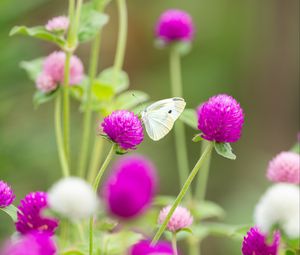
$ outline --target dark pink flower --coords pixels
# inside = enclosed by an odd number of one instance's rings
[[[230,143],[238,141],[240,138],[244,121],[243,111],[238,102],[232,97],[228,95],[224,94],[220,94],[212,97],[206,102],[199,106],[197,110],[198,114],[198,127],[202,132],[202,137],[207,140],[219,142],[228,142]]]
[[[15,198],[14,192],[13,191],[9,185],[5,182],[1,180],[0,181],[0,208],[3,208],[8,206],[12,204]]]
[[[42,211],[48,207],[47,194],[43,192],[33,192],[28,194],[25,198],[20,201],[20,205],[18,207],[18,214],[17,212],[18,219],[16,223],[15,222],[17,231],[23,234],[29,233],[33,231],[36,232],[46,233],[53,234],[55,230],[58,226],[58,221],[55,219],[44,217],[43,218]]]
[[[270,181],[275,182],[283,182],[295,184],[299,184],[300,182],[300,157],[298,153],[290,152],[282,152],[279,154],[269,162],[268,168],[267,171],[267,177]]]
[[[104,133],[114,142],[118,144],[121,148],[126,150],[129,149],[135,149],[137,145],[138,145],[142,142],[144,137],[142,124],[138,117],[131,112],[124,110],[113,111],[109,116],[105,117],[101,125]]]
[[[194,31],[194,27],[193,22],[191,16],[186,12],[181,10],[171,9],[161,14],[157,23],[156,28],[156,37],[162,40],[167,43],[178,41],[190,41],[193,39]]]
[[[278,253],[280,242],[280,232],[276,231],[274,234],[272,243],[269,244],[267,241],[267,236],[260,232],[258,228],[256,227],[255,227],[250,229],[244,239],[242,246],[242,251],[243,255],[278,255]]]
[[[56,246],[53,240],[50,235],[43,233],[31,233],[22,236],[16,240],[13,241],[9,243],[8,244],[1,253],[1,255],[52,255],[56,254]]]
[[[148,240],[143,240],[139,242],[131,247],[130,251],[130,255],[173,255],[173,251],[172,246],[169,242],[159,241],[155,246],[151,246],[151,242]]]
[[[134,155],[130,156],[124,157],[117,162],[113,167],[113,171],[107,180],[104,186],[104,191],[103,191],[105,202],[110,213],[115,216],[120,218],[127,219],[138,216],[144,212],[149,206],[155,193],[157,180],[155,167],[153,165],[151,161],[141,156]]]

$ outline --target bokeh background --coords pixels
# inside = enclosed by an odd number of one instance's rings
[[[269,184],[265,177],[265,170],[268,162],[274,155],[283,150],[288,150],[296,141],[296,135],[299,129],[299,0],[284,1],[280,0],[229,0],[187,1],[175,0],[153,1],[129,0],[128,4],[129,18],[129,31],[125,65],[125,69],[129,74],[132,88],[143,90],[149,94],[153,100],[170,97],[170,88],[167,52],[154,48],[153,28],[156,20],[161,12],[168,8],[182,8],[193,15],[197,30],[192,52],[183,59],[184,96],[190,107],[195,107],[209,97],[217,93],[229,93],[239,100],[245,111],[246,119],[242,140],[232,146],[238,157],[236,161],[230,161],[214,155],[209,182],[207,197],[223,206],[227,212],[226,222],[236,224],[249,223],[252,219],[253,208],[259,197]],[[12,184],[17,195],[17,202],[27,193],[34,190],[46,190],[52,182],[60,177],[60,172],[53,127],[53,103],[42,105],[38,110],[34,110],[32,102],[34,84],[29,81],[24,71],[19,68],[19,61],[30,60],[47,54],[56,49],[48,44],[29,38],[7,36],[13,25],[25,24],[31,26],[45,23],[50,17],[66,13],[67,1],[55,0],[0,0],[0,174],[0,178]],[[157,144],[147,138],[138,151],[147,155],[156,163],[160,177],[160,193],[165,194],[177,194],[178,184],[173,135],[169,135]],[[112,65],[116,45],[117,23],[116,7],[113,0],[107,10],[110,16],[110,23],[104,28],[100,65],[101,69]],[[240,254],[240,243],[220,238],[209,238],[203,242],[204,254]],[[73,101],[72,127],[73,151],[74,159],[79,154],[81,119],[77,103]],[[191,166],[199,154],[199,145],[189,141],[195,132],[187,127],[188,147]],[[12,232],[12,227],[6,216],[0,213],[0,240]],[[80,47],[77,54],[88,64],[89,44]]]

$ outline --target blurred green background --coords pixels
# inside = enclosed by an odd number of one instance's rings
[[[187,1],[175,0],[153,1],[128,0],[129,19],[129,31],[125,65],[125,69],[129,74],[132,88],[143,90],[151,95],[153,100],[169,97],[170,93],[167,51],[154,49],[153,27],[160,13],[168,8],[181,8],[189,12],[193,16],[197,31],[191,54],[183,59],[184,96],[189,107],[194,107],[216,93],[229,93],[239,100],[245,112],[245,125],[242,139],[232,147],[239,158],[234,162],[214,155],[208,189],[208,199],[218,202],[228,211],[225,222],[238,224],[251,222],[254,204],[269,184],[265,177],[266,164],[274,155],[283,150],[288,150],[296,141],[296,135],[299,128],[299,0],[284,1],[280,0],[229,0]],[[27,193],[34,190],[46,190],[52,182],[59,178],[61,173],[57,155],[53,124],[53,103],[43,105],[37,110],[33,110],[32,95],[35,89],[23,70],[18,67],[21,60],[29,60],[46,55],[55,49],[48,44],[29,38],[8,36],[10,29],[15,25],[25,24],[29,26],[44,24],[50,17],[67,13],[67,1],[55,0],[0,0],[0,178],[10,183],[17,194],[17,202]],[[165,194],[176,194],[178,188],[173,135],[169,135],[157,144],[147,138],[138,151],[147,155],[156,163],[160,176],[160,193]],[[107,10],[110,16],[110,22],[104,29],[100,62],[101,69],[112,65],[116,43],[117,25],[116,7],[113,0]],[[240,254],[240,243],[225,239],[209,238],[203,242],[204,254]],[[81,116],[77,113],[78,105],[74,102],[72,121],[73,157],[77,158],[80,144]],[[195,132],[187,127],[188,146],[191,166],[199,154],[199,145],[189,141]],[[10,234],[13,228],[5,215],[0,214],[0,239]],[[88,64],[89,44],[84,44],[76,53]]]

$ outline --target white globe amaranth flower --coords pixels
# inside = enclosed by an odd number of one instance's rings
[[[96,211],[98,204],[98,199],[91,185],[82,179],[77,177],[68,177],[60,180],[52,186],[48,193],[49,204],[51,209],[56,212],[64,216],[73,220],[78,220],[87,218],[93,215]]]
[[[256,224],[262,231],[267,233],[275,224],[279,224],[279,225],[287,235],[291,238],[296,238],[300,236],[300,227],[299,223],[300,211],[300,191],[298,186],[291,184],[276,184],[270,187],[261,198],[256,206],[254,214],[254,220]]]

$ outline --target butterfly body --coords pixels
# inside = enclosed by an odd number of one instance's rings
[[[152,104],[142,111],[141,116],[147,132],[150,138],[155,141],[159,140],[168,134],[172,128],[175,122],[184,110],[186,103],[183,98],[175,97],[158,101]]]

